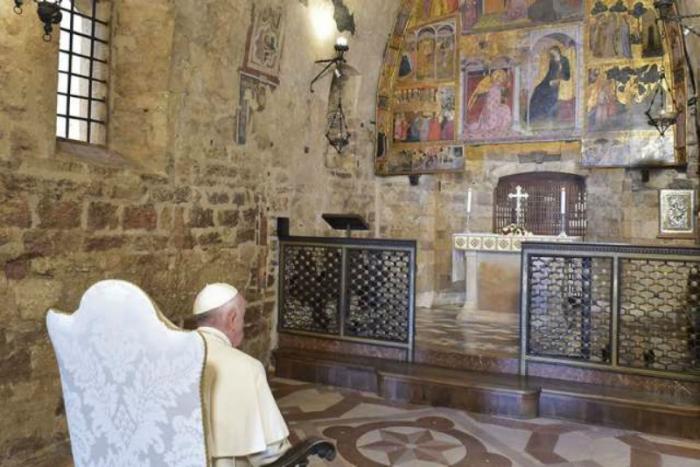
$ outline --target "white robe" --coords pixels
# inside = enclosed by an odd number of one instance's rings
[[[232,347],[227,337],[220,330],[201,326],[198,330],[206,341],[207,352],[204,379],[203,400],[209,455],[215,467],[252,465],[257,466],[272,462],[289,448],[288,438],[289,432],[270,390],[263,366],[259,361]]]

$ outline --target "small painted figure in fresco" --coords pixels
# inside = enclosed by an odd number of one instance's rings
[[[441,137],[441,127],[440,122],[438,119],[437,114],[433,114],[430,119],[428,141],[439,141]]]
[[[430,28],[427,28],[420,31],[417,44],[417,65],[416,74],[418,80],[431,79],[435,77],[435,48],[436,48],[434,31]]]
[[[399,113],[395,115],[394,126],[394,140],[401,142],[406,141],[408,138],[409,124],[405,117],[405,113]]]
[[[468,33],[477,22],[478,22],[480,14],[480,9],[481,5],[479,0],[459,0],[459,8],[461,16],[462,29],[462,33]]]
[[[276,66],[280,51],[280,35],[281,11],[268,7],[263,10],[258,20],[259,24],[254,39],[254,49],[253,60],[254,62],[267,68],[272,68]]]
[[[424,113],[416,120],[420,120],[419,141],[426,142],[424,141],[429,141],[430,133],[430,127],[431,119],[430,114]]]
[[[416,115],[410,122],[409,130],[408,134],[407,141],[412,142],[421,142],[421,136],[422,120],[419,115]]]
[[[450,26],[445,26],[440,28],[438,32],[437,45],[436,74],[438,79],[449,79],[454,77],[455,61],[454,46],[455,48],[454,29]]]
[[[570,102],[573,96],[565,96],[569,98],[568,100],[560,99],[560,90],[571,81],[571,69],[569,59],[562,54],[562,49],[558,46],[553,46],[547,52],[549,56],[547,71],[540,83],[536,86],[530,99],[529,112],[529,117],[530,123],[536,123],[545,120],[551,120],[566,117],[569,119],[573,116],[573,107]]]
[[[587,105],[589,128],[596,130],[606,128],[606,123],[611,119],[617,116],[623,109],[616,97],[615,82],[606,78],[605,74],[597,70],[591,70],[589,80],[592,84],[589,89],[589,93]]]
[[[618,114],[618,106],[614,91],[611,87],[615,84],[607,80],[604,75],[596,70],[591,70],[591,76],[588,81],[593,80],[593,85],[589,87],[588,101],[586,107],[588,114],[588,124],[590,128],[603,128],[608,119]]]
[[[458,6],[458,0],[432,0],[429,11],[429,16],[425,19],[444,16],[453,13],[457,10]]]
[[[506,11],[505,9],[504,18],[505,20],[512,21],[523,19],[527,17],[528,11],[528,0],[504,0]]]
[[[648,9],[642,16],[640,21],[642,49],[642,57],[658,57],[663,55],[663,46],[655,12],[652,10]]]
[[[431,15],[432,0],[422,0],[421,18],[425,19],[430,19]]]
[[[447,141],[455,139],[454,134],[454,110],[447,110],[443,112],[441,123],[441,140]]]
[[[467,103],[467,113],[477,104],[477,100],[484,100],[477,122],[467,123],[466,129],[468,138],[475,139],[501,135],[511,129],[512,119],[512,108],[505,102],[509,91],[508,83],[509,79],[508,73],[502,69],[498,69],[482,79],[472,93]]]
[[[623,14],[616,14],[616,21],[618,29],[617,32],[617,36],[615,44],[618,57],[632,58],[631,45],[631,33],[630,26],[627,15]]]
[[[590,32],[590,45],[593,56],[600,58],[632,58],[632,52],[631,48],[632,34],[629,18],[628,10],[621,1],[619,1],[609,9],[601,2],[597,2],[592,11],[593,17],[591,21]]]

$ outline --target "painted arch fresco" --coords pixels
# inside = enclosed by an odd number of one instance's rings
[[[673,42],[675,31],[659,29],[651,0],[404,0],[386,54],[378,90],[376,171],[379,175],[410,174],[463,170],[470,147],[478,145],[538,143],[573,141],[581,143],[582,165],[605,167],[646,164],[663,165],[676,164],[684,151],[684,139],[670,131],[662,138],[647,122],[644,112],[648,107],[662,69],[674,84],[674,88],[683,95],[684,77],[682,62],[668,58],[665,44]],[[679,39],[671,48],[683,46]],[[683,53],[680,48],[672,56]]]

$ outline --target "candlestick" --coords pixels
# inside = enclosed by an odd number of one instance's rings
[[[566,188],[562,187],[561,190],[560,214],[565,214],[566,212]]]
[[[560,228],[561,230],[559,236],[562,237],[567,237],[566,228],[566,189],[562,186],[561,193],[561,197],[560,202],[561,206],[560,213]]]
[[[467,200],[467,212],[468,214],[471,213],[472,196],[472,192],[471,188],[468,189]]]

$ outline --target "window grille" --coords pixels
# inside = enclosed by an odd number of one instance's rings
[[[494,232],[500,233],[504,227],[516,223],[517,216],[515,199],[509,198],[508,194],[515,194],[519,185],[529,197],[522,201],[522,211],[525,229],[537,235],[558,235],[561,231],[561,189],[566,188],[566,207],[565,230],[569,236],[584,236],[586,232],[586,201],[585,178],[579,175],[551,172],[538,172],[512,175],[500,179],[495,191],[494,216]]]
[[[63,14],[60,27],[59,64],[57,99],[57,137],[100,145],[106,144],[107,99],[108,95],[109,24],[110,2],[91,0],[77,3],[71,0],[63,0],[60,5]]]

